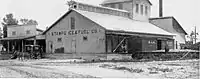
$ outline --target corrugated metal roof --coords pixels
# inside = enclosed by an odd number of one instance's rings
[[[79,10],[73,10],[75,11],[86,17],[96,23],[100,25],[108,30],[125,31],[131,32],[144,33],[151,34],[168,35],[174,35],[170,33],[152,24],[148,22],[146,22],[136,21],[128,18],[117,16],[107,14],[103,14],[99,13],[91,12]]]

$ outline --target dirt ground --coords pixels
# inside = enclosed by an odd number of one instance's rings
[[[199,66],[200,60],[187,60],[167,61],[163,61],[143,62],[111,62],[91,63],[82,63],[78,62],[84,60],[77,60],[76,59],[77,63],[74,63],[75,60],[55,60],[44,59],[40,60],[30,60],[26,61],[12,60],[0,60],[0,78],[134,78],[141,79],[139,78],[154,79],[200,79],[200,73]]]

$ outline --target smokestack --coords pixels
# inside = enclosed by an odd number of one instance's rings
[[[159,0],[159,17],[163,17],[163,0]]]

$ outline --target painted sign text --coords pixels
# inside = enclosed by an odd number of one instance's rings
[[[98,33],[97,29],[88,30],[84,29],[85,30],[73,30],[65,31],[53,32],[49,33],[52,35],[50,36],[57,36],[60,35],[58,36],[65,35],[74,35],[87,34],[91,34]]]

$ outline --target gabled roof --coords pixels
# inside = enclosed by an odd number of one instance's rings
[[[70,10],[62,16],[54,23],[47,29],[42,33],[42,35],[47,33],[45,32],[47,32],[53,27],[57,24],[63,19],[70,13],[73,11],[71,10]]]
[[[150,23],[146,22],[142,22],[133,20],[128,18],[117,16],[106,14],[92,12],[79,10],[70,10],[57,21],[49,28],[42,34],[44,34],[54,26],[66,16],[72,11],[74,11],[83,16],[89,19],[94,22],[103,27],[107,30],[124,31],[130,32],[134,32],[141,33],[149,34],[166,35],[170,36],[174,35]]]
[[[168,17],[163,17],[151,18],[148,20],[154,20],[167,19],[171,19],[175,21],[179,26],[183,32],[187,35],[187,33],[180,24],[173,16],[166,16]]]
[[[105,2],[104,0],[102,4],[108,4],[121,2],[134,1],[132,0],[105,0]],[[151,6],[152,4],[149,0],[146,0]]]

